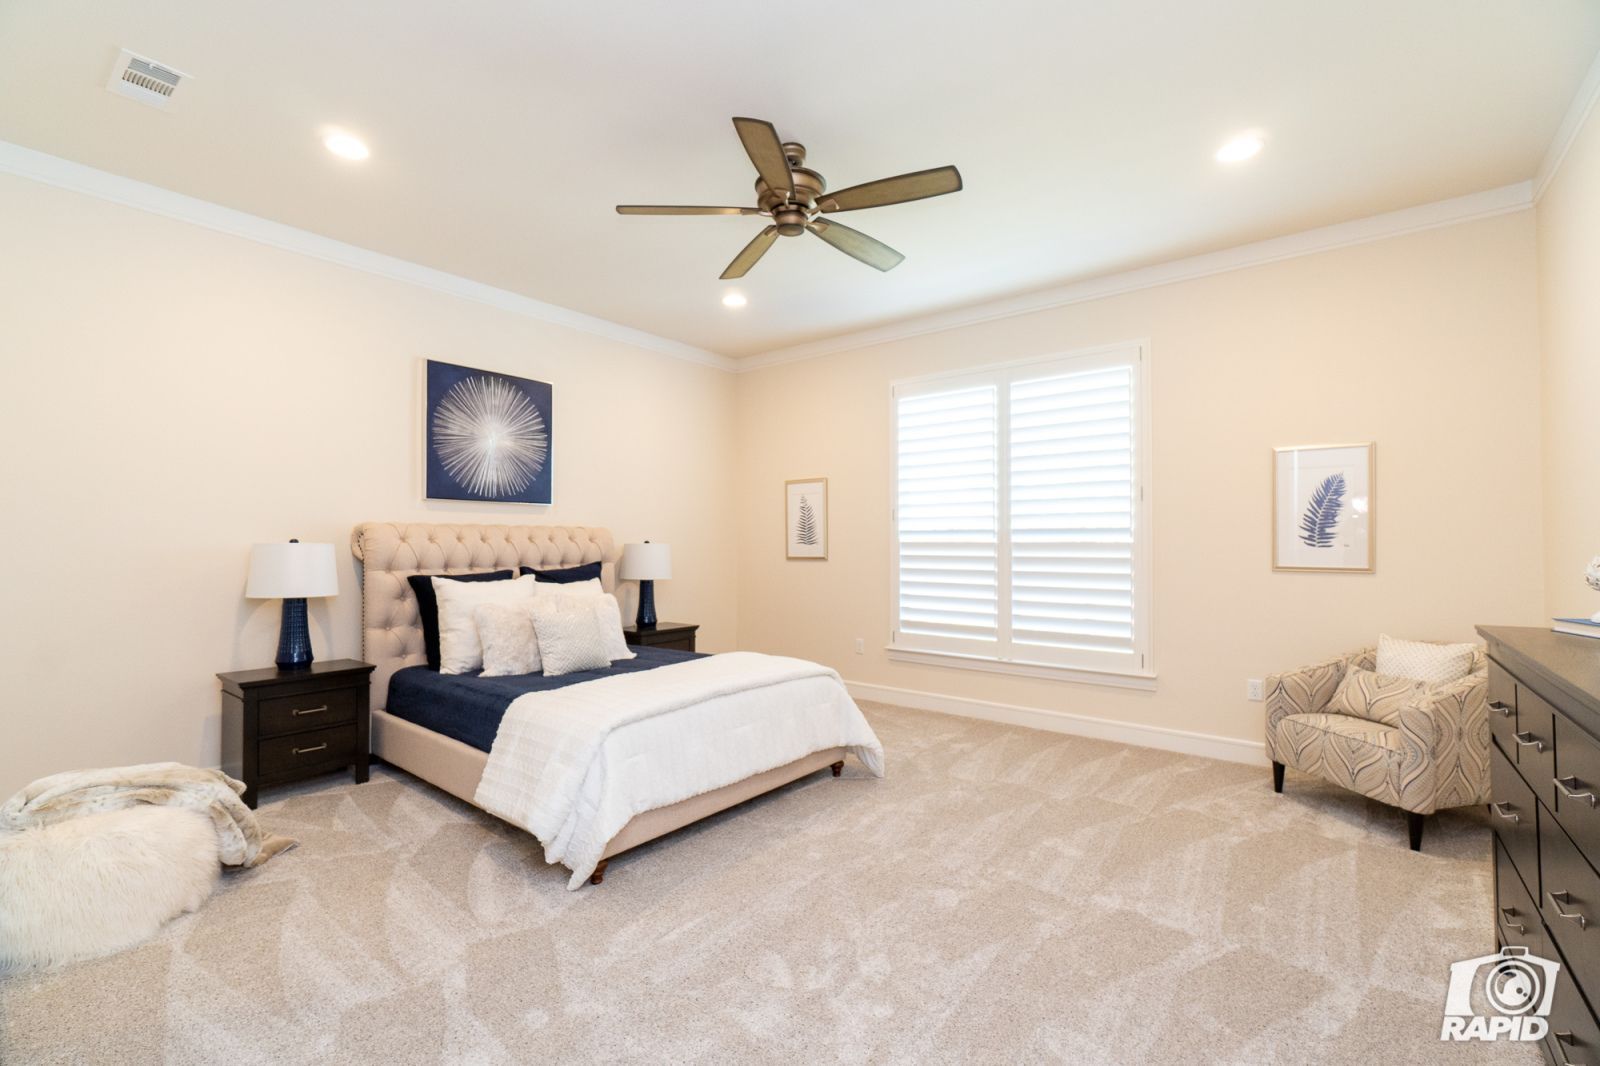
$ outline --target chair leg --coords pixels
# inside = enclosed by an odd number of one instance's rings
[[[1416,812],[1406,811],[1410,849],[1415,852],[1419,852],[1423,833],[1424,815]]]
[[[1274,761],[1272,764],[1273,782],[1274,792],[1281,794],[1283,789],[1285,770],[1285,764]]]

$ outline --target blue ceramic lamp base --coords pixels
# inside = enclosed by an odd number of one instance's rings
[[[653,580],[646,579],[639,582],[639,596],[638,611],[636,621],[636,629],[642,630],[655,628],[657,624],[657,619],[654,600]]]
[[[276,664],[280,669],[299,669],[308,667],[314,662],[308,624],[306,598],[285,598],[282,602],[282,618]]]

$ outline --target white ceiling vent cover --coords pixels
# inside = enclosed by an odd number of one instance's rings
[[[166,108],[180,85],[188,80],[190,76],[124,49],[120,53],[106,86],[109,91],[155,107]]]

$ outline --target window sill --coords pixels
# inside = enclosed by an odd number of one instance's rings
[[[913,650],[890,645],[885,650],[890,661],[1077,683],[1091,684],[1143,691],[1155,691],[1158,686],[1154,672],[1122,672],[1104,671],[1033,662],[994,659],[958,653]]]

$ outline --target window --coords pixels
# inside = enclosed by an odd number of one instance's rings
[[[890,657],[995,668],[1152,676],[1148,639],[1148,570],[1144,490],[1146,362],[1142,346],[1129,346],[895,385],[895,601],[897,614]]]

